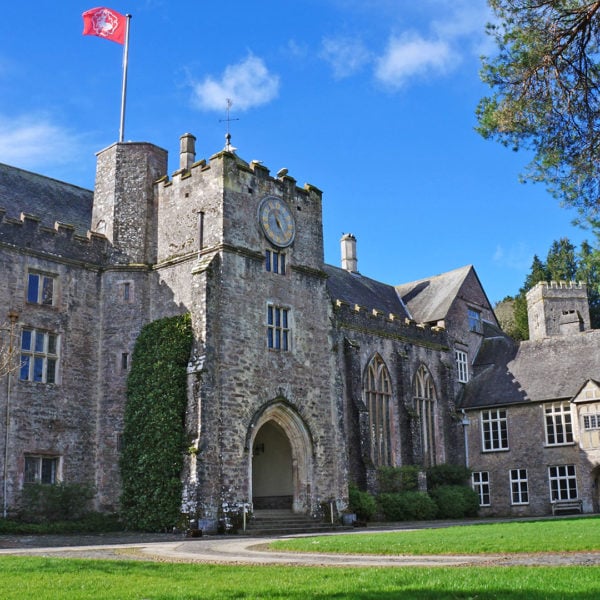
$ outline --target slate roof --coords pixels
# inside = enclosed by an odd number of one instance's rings
[[[42,224],[52,228],[57,220],[64,224],[75,226],[77,233],[84,235],[91,226],[91,221],[93,198],[93,192],[89,190],[4,164],[0,163],[0,208],[6,209],[6,216],[19,219],[21,212],[33,215],[41,219]]]
[[[406,306],[412,319],[420,323],[429,323],[445,319],[449,310],[469,272],[473,269],[472,264],[435,276],[395,286],[397,292]]]
[[[600,330],[591,330],[568,336],[557,336],[516,344],[506,336],[498,336],[484,340],[480,351],[474,363],[474,376],[464,388],[459,404],[462,408],[466,408],[573,398],[588,379],[600,380]]]
[[[324,270],[328,276],[327,287],[332,300],[341,300],[351,305],[357,304],[369,310],[377,309],[387,315],[391,313],[400,318],[407,318],[408,314],[393,286],[379,282],[356,273],[352,273],[344,269],[325,264]]]

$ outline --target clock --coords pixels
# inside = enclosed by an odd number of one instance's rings
[[[280,198],[273,196],[267,196],[261,202],[259,208],[259,220],[263,231],[268,240],[277,247],[287,247],[293,242],[295,235],[295,225],[293,215],[289,208]]]

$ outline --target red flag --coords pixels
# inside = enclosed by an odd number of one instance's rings
[[[83,35],[91,35],[101,37],[115,42],[124,45],[126,32],[126,25],[127,17],[113,10],[102,7],[97,7],[89,10],[83,13],[84,24]]]

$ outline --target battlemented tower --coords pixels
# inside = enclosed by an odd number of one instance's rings
[[[590,318],[586,284],[582,282],[551,281],[539,283],[526,294],[527,302],[530,340],[538,340],[547,337],[572,334],[590,329]]]

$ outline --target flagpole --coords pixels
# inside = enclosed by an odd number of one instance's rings
[[[119,138],[119,142],[124,142],[124,136],[125,113],[126,101],[127,77],[129,42],[129,36],[130,22],[132,15],[126,13],[126,28],[124,49],[123,58],[123,77],[122,86],[121,109],[120,121]]]

